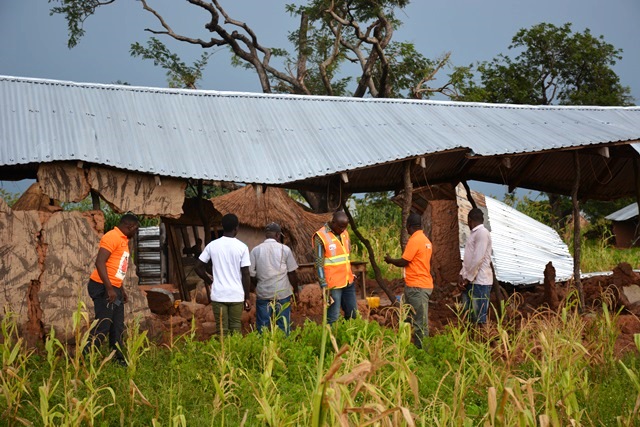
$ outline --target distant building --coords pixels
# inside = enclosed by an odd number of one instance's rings
[[[634,246],[640,246],[640,227],[638,205],[637,203],[633,203],[609,215],[605,218],[612,221],[616,247],[621,248],[628,248]]]

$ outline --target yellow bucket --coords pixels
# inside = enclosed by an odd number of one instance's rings
[[[366,297],[367,302],[370,308],[376,308],[380,306],[380,298],[378,297]]]

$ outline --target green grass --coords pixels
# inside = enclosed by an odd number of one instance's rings
[[[95,353],[89,361],[74,362],[78,359],[51,335],[46,346],[34,353],[24,349],[10,315],[2,322],[2,355],[0,415],[4,425],[61,425],[130,426],[134,425],[181,426],[389,425],[502,426],[567,425],[639,426],[636,402],[640,402],[640,353],[634,352],[617,361],[612,346],[618,333],[615,313],[593,314],[587,322],[575,312],[573,303],[556,313],[539,312],[530,318],[517,321],[503,318],[482,334],[463,325],[451,325],[446,332],[429,338],[427,351],[417,350],[410,342],[410,329],[405,322],[395,331],[361,319],[338,323],[330,330],[310,321],[286,337],[277,328],[273,333],[238,335],[198,343],[190,333],[162,346],[149,342],[133,321],[129,327],[125,354],[131,363],[129,368],[121,368]],[[320,357],[326,337],[325,357]]]

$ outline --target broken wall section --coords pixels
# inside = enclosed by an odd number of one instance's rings
[[[0,303],[4,309],[14,313],[29,343],[33,344],[44,337],[51,327],[55,328],[57,336],[65,340],[73,338],[72,317],[80,302],[84,303],[91,319],[94,306],[87,293],[86,285],[93,268],[104,226],[104,217],[101,211],[80,212],[76,211],[23,211],[10,209],[4,201],[0,198]],[[149,313],[145,298],[138,289],[134,266],[132,262],[124,285],[130,297],[125,309],[128,317],[139,314],[146,317]]]

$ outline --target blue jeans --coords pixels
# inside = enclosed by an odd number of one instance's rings
[[[256,299],[256,324],[258,332],[262,332],[262,329],[266,327],[270,327],[272,317],[275,317],[277,326],[288,335],[290,330],[291,296],[278,300]]]
[[[473,322],[479,324],[485,324],[487,320],[487,313],[490,299],[491,285],[479,285],[470,283],[466,285],[465,291],[462,294],[462,302],[464,311],[469,313],[470,319]]]
[[[327,320],[330,325],[337,321],[339,317],[341,307],[344,312],[345,319],[352,319],[356,318],[357,309],[356,292],[354,283],[350,283],[346,287],[337,289],[331,289],[330,294],[334,302],[328,307],[327,314]]]

